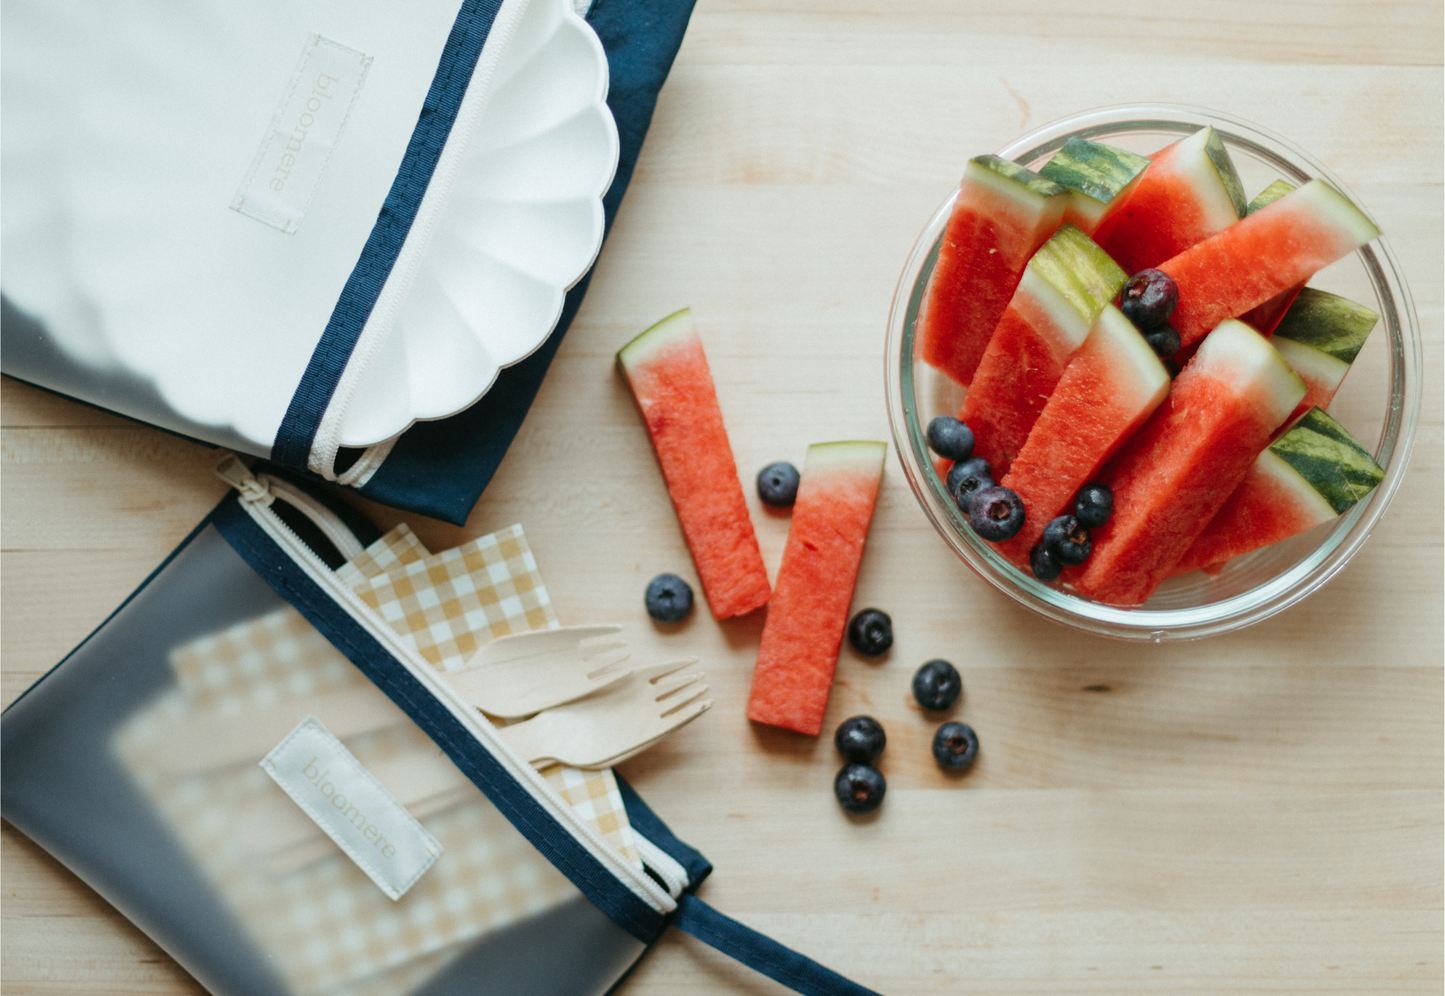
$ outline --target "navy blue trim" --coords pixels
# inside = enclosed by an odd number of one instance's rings
[[[684,868],[688,876],[688,891],[695,890],[713,870],[713,866],[699,851],[677,838],[666,824],[646,804],[619,772],[613,771],[630,823],[635,830],[675,860]]]
[[[415,424],[400,437],[384,462],[360,490],[364,496],[388,505],[462,525],[505,456],[586,293],[592,271],[567,294],[559,323],[541,347],[521,362],[501,371],[491,389],[473,406],[448,418]],[[587,19],[603,43],[609,66],[608,104],[618,129],[620,149],[616,175],[602,202],[609,232],[633,173],[663,85],[684,36],[695,0],[595,0]]]
[[[306,470],[311,447],[323,416],[369,316],[405,242],[451,130],[502,0],[464,0],[444,47],[439,64],[397,174],[383,204],[375,224],[295,392],[272,447],[271,458],[280,465]]]
[[[124,610],[172,561],[176,559],[211,522],[219,506],[209,513],[149,575],[98,625],[78,644],[58,662],[48,670],[4,709],[4,714],[8,712],[52,675]]]
[[[806,996],[880,996],[876,992],[860,985],[726,916],[691,894],[684,893],[671,922],[678,928],[761,973]]]
[[[528,840],[602,912],[640,942],[649,943],[664,929],[666,918],[626,887],[580,843],[558,825],[552,817],[420,682],[298,566],[232,496],[213,512],[213,523],[238,554],[425,732]]]

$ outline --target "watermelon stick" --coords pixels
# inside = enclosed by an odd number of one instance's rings
[[[1170,320],[1186,349],[1226,318],[1241,315],[1379,236],[1379,230],[1358,208],[1322,180],[1312,180],[1219,233],[1158,266],[1177,282],[1180,300]]]
[[[1271,335],[1303,287],[1303,281],[1285,290],[1240,316],[1241,320],[1266,337]],[[1246,214],[1253,213],[1295,189],[1294,185],[1282,180],[1275,180],[1250,202]]]
[[[1120,605],[1141,605],[1162,582],[1245,476],[1272,434],[1304,395],[1306,387],[1265,339],[1239,321],[1226,320],[1206,338],[1191,362],[1174,381],[1169,396],[1121,452],[1103,477],[1114,493],[1114,513],[1093,535],[1093,553],[1071,581],[1080,592],[1098,601]]]
[[[1172,570],[1175,576],[1199,568],[1215,574],[1227,560],[1283,540],[1338,517],[1370,493],[1385,475],[1369,454],[1337,421],[1318,408],[1312,408],[1256,459],[1247,476]]]
[[[702,343],[688,309],[683,309],[655,324],[621,349],[616,358],[642,413],[712,613],[719,619],[745,614],[767,603],[770,593],[766,571],[745,500]]]
[[[879,442],[842,442],[812,445],[808,449],[775,590],[761,638],[747,713],[750,719],[811,735],[820,733],[850,603],[882,475],[886,444]]]
[[[1292,415],[1291,420],[1314,407],[1327,408],[1367,337],[1380,317],[1370,309],[1340,296],[1312,288],[1303,288],[1279,325],[1271,342],[1307,385],[1308,393]]]
[[[1162,363],[1130,321],[1113,305],[1105,306],[1083,344],[1070,361],[1007,475],[999,482],[1015,491],[1024,502],[1027,517],[1019,535],[997,547],[999,554],[1022,566],[1029,563],[1029,554],[1051,519],[1068,511],[1079,488],[1095,478],[1101,467],[1139,428],[1169,393],[1170,379]]]
[[[1099,245],[1130,275],[1150,268],[1236,223],[1247,211],[1240,179],[1222,140],[1212,127],[1206,127],[1152,155],[1151,163],[1125,202],[1101,223],[1094,236]]]
[[[964,386],[970,384],[976,367],[1030,257],[1057,228],[1068,201],[1068,190],[1000,157],[985,154],[968,162],[919,311],[918,335],[924,360]]]
[[[996,480],[1001,479],[1024,444],[1033,425],[1058,382],[1070,357],[1083,343],[1100,311],[1120,292],[1127,276],[1095,243],[1072,225],[1064,224],[1033,256],[1006,311],[994,332],[959,416],[975,432],[975,455],[987,460]]]

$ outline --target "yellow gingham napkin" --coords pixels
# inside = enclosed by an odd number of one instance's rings
[[[157,750],[182,747],[168,741],[172,729],[201,709],[232,718],[284,705],[286,699],[372,687],[363,676],[294,610],[288,606],[176,648],[171,656],[178,684],[118,731],[116,749],[276,970],[299,996],[393,996],[410,991],[441,969],[477,937],[569,899],[576,891],[472,785],[422,822],[444,847],[435,865],[396,903],[389,899],[344,855],[323,845],[300,861],[280,862],[255,850],[255,821],[280,790],[260,768],[249,762],[189,777],[168,775],[147,763]],[[409,529],[401,525],[338,572],[372,594],[377,609],[392,603],[381,591],[414,601],[411,611],[391,616],[393,627],[434,652],[428,657],[444,666],[472,641],[557,621],[519,526],[431,557]],[[613,847],[639,864],[634,839],[613,774],[554,767],[546,779]],[[369,770],[400,758],[445,760],[422,731],[408,723],[347,738],[347,746]],[[484,629],[474,632],[456,620],[469,618]]]

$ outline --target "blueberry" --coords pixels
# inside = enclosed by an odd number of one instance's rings
[[[844,721],[836,730],[834,739],[835,747],[848,761],[863,764],[869,764],[881,754],[886,744],[886,733],[877,720],[870,716],[860,715]]]
[[[962,678],[952,663],[941,659],[933,659],[921,666],[915,674],[912,683],[913,695],[922,708],[932,711],[944,711],[953,707],[962,693]]]
[[[1062,566],[1052,554],[1044,543],[1040,542],[1034,546],[1030,552],[1030,565],[1033,575],[1038,579],[1045,582],[1052,581],[1058,578],[1062,571]]]
[[[871,608],[862,610],[855,615],[849,624],[848,633],[849,642],[859,652],[868,656],[877,656],[888,650],[893,642],[890,617],[881,610]]]
[[[933,755],[941,767],[950,771],[963,771],[970,767],[977,758],[979,746],[975,731],[967,723],[949,722],[941,725],[936,732],[932,744]]]
[[[861,814],[872,812],[882,803],[886,790],[886,780],[879,770],[867,764],[851,763],[839,770],[834,787],[836,797],[843,809],[850,813]]]
[[[1171,325],[1165,324],[1145,332],[1144,337],[1146,342],[1157,355],[1164,358],[1171,357],[1181,349],[1182,341],[1180,335]]]
[[[791,507],[796,499],[800,478],[799,472],[792,464],[785,461],[779,461],[768,465],[759,472],[756,482],[759,497],[764,504],[776,507]]]
[[[988,463],[981,457],[974,457],[955,465],[949,472],[947,483],[958,507],[965,515],[969,514],[972,499],[978,492],[995,484]]]
[[[1061,515],[1050,521],[1044,530],[1042,543],[1052,557],[1064,566],[1076,566],[1083,563],[1088,557],[1092,549],[1092,543],[1088,530],[1081,526],[1074,515]]]
[[[929,445],[934,451],[944,458],[956,461],[962,461],[969,458],[974,448],[974,436],[967,424],[950,416],[937,416],[929,424],[926,432]]]
[[[665,623],[677,623],[687,616],[693,605],[693,593],[691,587],[682,578],[670,573],[664,573],[657,576],[648,584],[645,595],[645,603],[648,614],[655,620]]]
[[[1172,314],[1178,302],[1178,288],[1174,280],[1159,269],[1144,269],[1135,274],[1127,281],[1122,292],[1120,310],[1135,326],[1146,332],[1164,324]]]
[[[1076,495],[1074,505],[1074,514],[1080,524],[1088,529],[1096,529],[1104,525],[1110,518],[1113,508],[1113,491],[1106,485],[1095,481],[1085,485]]]
[[[991,542],[1003,542],[1015,536],[1023,526],[1025,519],[1025,509],[1021,498],[1010,488],[994,485],[983,489],[974,495],[969,510],[971,524],[975,532],[982,538]]]

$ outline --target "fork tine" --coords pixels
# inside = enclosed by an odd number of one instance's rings
[[[662,703],[663,711],[659,714],[662,718],[670,722],[684,708],[695,702],[709,691],[708,687],[704,685],[694,690],[691,689],[675,700]],[[703,708],[710,706],[712,700],[708,700]]]
[[[644,680],[650,682],[654,682],[659,678],[683,668],[697,663],[697,657],[685,657],[672,661],[643,667],[635,669],[633,673]]]
[[[658,679],[653,683],[656,691],[653,697],[655,701],[661,701],[705,677],[704,672],[694,672],[686,674],[674,674]]]

